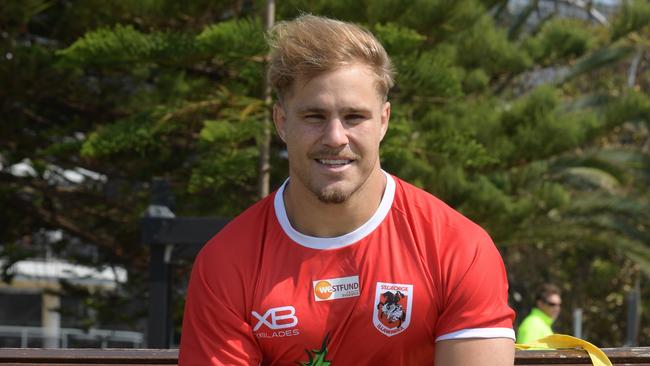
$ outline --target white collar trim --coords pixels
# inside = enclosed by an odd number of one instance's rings
[[[288,178],[278,190],[274,198],[274,205],[276,216],[283,230],[292,240],[301,245],[309,248],[321,250],[341,248],[352,244],[360,240],[368,235],[378,227],[389,212],[393,202],[395,190],[395,180],[383,170],[382,171],[386,177],[386,187],[379,206],[370,219],[353,231],[338,237],[327,237],[327,238],[308,236],[299,232],[292,227],[289,221],[286,211],[283,198],[284,191],[289,180]]]

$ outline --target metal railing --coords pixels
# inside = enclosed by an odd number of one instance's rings
[[[60,328],[57,336],[55,336],[56,342],[60,348],[141,348],[144,344],[144,338],[142,333],[129,331],[123,331],[99,329],[90,329],[87,331],[81,329],[71,328]],[[0,348],[11,347],[18,347],[22,348],[33,347],[44,347],[46,339],[52,340],[50,335],[46,333],[46,329],[39,327],[29,327],[0,325]],[[53,342],[47,342],[49,345]]]

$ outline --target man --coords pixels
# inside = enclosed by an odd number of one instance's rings
[[[373,365],[513,365],[514,353],[513,311],[507,306],[507,280],[501,257],[485,231],[431,195],[380,170],[379,145],[387,130],[391,108],[386,96],[393,82],[390,60],[380,43],[368,32],[355,25],[306,14],[292,21],[277,24],[271,35],[270,80],[279,98],[272,112],[279,137],[286,143],[289,162],[289,177],[277,192],[250,207],[215,236],[196,258],[188,290],[180,348],[180,365]]]
[[[536,294],[536,307],[533,308],[528,316],[521,323],[517,333],[517,342],[521,344],[528,343],[553,334],[552,324],[557,318],[560,312],[561,304],[561,294],[559,288],[552,284],[546,284],[541,285]]]

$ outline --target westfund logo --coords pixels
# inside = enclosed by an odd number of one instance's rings
[[[313,283],[314,299],[317,301],[324,301],[340,299],[359,296],[360,292],[359,280],[359,276],[349,276],[349,277],[315,280]]]

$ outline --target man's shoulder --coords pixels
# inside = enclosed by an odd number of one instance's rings
[[[439,198],[423,189],[405,181],[397,177],[394,177],[396,183],[395,204],[395,208],[407,214],[420,217],[434,224],[447,228],[465,230],[471,230],[484,231],[481,227]]]
[[[260,241],[267,231],[274,217],[273,199],[275,192],[260,200],[249,207],[233,219],[226,225],[205,244],[201,251],[203,255],[208,255],[215,252],[216,255],[223,256],[227,254],[244,253],[259,247]]]

